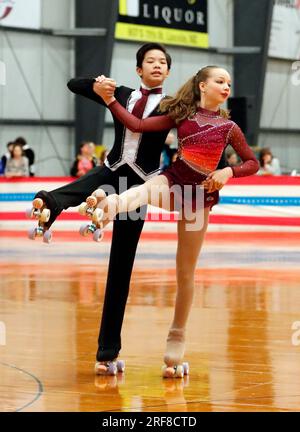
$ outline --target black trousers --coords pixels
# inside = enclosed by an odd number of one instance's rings
[[[121,331],[128,294],[132,270],[134,262],[137,246],[144,223],[144,217],[146,213],[146,206],[140,209],[141,217],[133,221],[129,214],[125,219],[123,214],[116,218],[113,225],[113,233],[103,311],[98,340],[98,349],[96,357],[98,361],[112,360],[116,358],[121,348]],[[108,194],[113,192],[120,193],[132,186],[141,184],[144,182],[128,165],[124,165],[115,171],[111,170],[105,166],[101,167],[96,167],[77,180],[58,189],[51,191],[50,196],[54,198],[59,208],[62,209],[78,205],[82,202],[96,189],[104,186]],[[121,178],[126,184],[119,183]]]

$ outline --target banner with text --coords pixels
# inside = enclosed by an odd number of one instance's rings
[[[209,44],[208,35],[208,13],[207,0],[175,0],[171,1],[163,0],[159,1],[155,0],[119,0],[119,18],[116,27],[116,38],[119,39],[144,42],[158,42],[164,44],[195,47],[208,48]]]
[[[0,0],[0,26],[6,26],[37,29],[41,27],[41,0]]]

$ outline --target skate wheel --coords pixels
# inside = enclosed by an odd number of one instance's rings
[[[36,209],[41,209],[43,207],[44,203],[44,201],[40,198],[35,198],[32,203],[33,207]]]
[[[32,240],[35,240],[36,236],[36,228],[32,228],[34,229],[30,229],[28,232],[28,238]]]
[[[187,362],[185,362],[181,365],[183,366],[184,374],[185,375],[189,375],[189,363]]]
[[[173,378],[175,374],[175,370],[174,367],[169,367],[164,365],[162,368],[162,376],[165,378]]]
[[[97,375],[103,375],[108,376],[106,375],[115,376],[117,373],[117,367],[115,362],[110,362],[104,363],[96,362],[95,367],[95,371]]]
[[[41,213],[40,217],[40,221],[43,222],[48,222],[50,218],[50,210],[48,209],[44,209]]]
[[[97,198],[94,196],[89,196],[86,200],[86,205],[89,207],[96,207],[97,203]]]
[[[184,370],[183,365],[177,365],[177,367],[175,369],[175,377],[179,378],[183,378],[184,374]]]
[[[122,360],[118,360],[117,363],[117,368],[118,372],[119,372],[123,373],[125,370],[125,362]]]
[[[92,215],[92,218],[93,222],[98,223],[98,224],[103,220],[104,212],[102,209],[96,208]]]
[[[52,232],[48,230],[46,231],[45,232],[43,236],[43,241],[44,243],[48,243],[49,244],[51,242],[52,238]]]
[[[95,367],[95,373],[98,375],[103,375],[116,376],[117,374],[118,369],[117,368],[117,362],[113,361],[111,361],[106,363],[96,362]]]
[[[87,224],[81,226],[79,231],[81,235],[85,237],[86,236],[88,236],[90,232],[89,229],[89,225],[85,225]]]
[[[110,362],[108,365],[107,374],[110,375],[116,375],[117,373],[117,366],[115,362]]]
[[[78,209],[79,213],[84,216],[86,216],[86,211],[88,207],[86,202],[85,202],[81,204],[80,205]]]
[[[101,242],[102,241],[104,237],[104,233],[102,229],[98,229],[94,232],[93,236],[93,240],[97,242]]]
[[[99,363],[101,362],[96,362],[95,367],[95,373],[98,375],[106,375],[107,369],[106,365],[104,364]]]
[[[32,208],[28,208],[25,213],[27,218],[31,219],[32,217],[33,219],[33,213],[34,209]]]
[[[43,236],[44,232],[44,231],[43,227],[39,225],[35,230],[36,232],[36,236],[40,237]]]
[[[183,378],[184,374],[184,369],[183,365],[176,365],[174,366],[163,366],[162,370],[162,374],[164,378]]]

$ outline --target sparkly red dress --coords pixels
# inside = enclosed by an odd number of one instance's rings
[[[227,145],[231,145],[240,157],[242,161],[240,165],[232,167],[233,177],[241,177],[255,174],[259,168],[258,162],[253,152],[247,143],[243,133],[236,123],[229,119],[222,117],[219,112],[210,111],[199,107],[196,114],[191,118],[183,120],[179,125],[167,115],[157,116],[144,119],[140,119],[132,115],[122,106],[116,100],[109,105],[109,107],[113,114],[129,129],[134,132],[146,132],[166,130],[176,127],[178,132],[178,158],[169,168],[160,175],[165,175],[168,179],[170,187],[174,185],[178,185],[182,186],[191,185],[193,190],[192,201],[193,210],[196,205],[196,187],[200,185],[206,178],[208,174],[216,169],[221,158],[223,152]],[[204,207],[211,207],[219,201],[219,192],[207,193],[205,189],[204,194]]]

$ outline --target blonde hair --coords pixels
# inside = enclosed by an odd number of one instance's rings
[[[201,95],[199,86],[200,82],[206,82],[210,75],[212,69],[219,69],[219,66],[206,66],[198,71],[196,75],[189,79],[177,92],[174,97],[165,98],[160,104],[160,111],[169,115],[177,124],[187,118],[191,117],[196,114],[199,103],[201,99]],[[221,109],[220,111],[220,115],[225,118],[230,118],[229,111]]]

